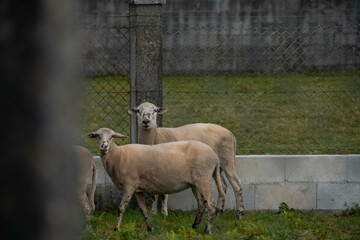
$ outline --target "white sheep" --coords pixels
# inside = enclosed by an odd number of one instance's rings
[[[218,188],[219,194],[225,197],[220,178],[220,166],[218,157],[210,147],[198,141],[185,141],[161,144],[152,146],[139,144],[130,144],[121,146],[117,146],[114,141],[114,138],[124,138],[125,136],[110,129],[106,128],[101,128],[95,132],[89,133],[87,137],[94,138],[98,138],[98,144],[101,160],[105,169],[111,178],[115,186],[119,189],[123,190],[123,194],[121,202],[119,206],[119,214],[115,230],[120,227],[123,214],[133,194],[135,195],[141,211],[146,221],[148,231],[152,231],[152,226],[149,220],[144,199],[144,192],[152,194],[168,194],[182,191],[191,187],[198,204],[198,212],[192,228],[198,229],[202,216],[207,207],[208,216],[205,233],[211,233],[212,224],[214,219],[215,211],[215,206],[210,193],[210,182],[213,175]]]
[[[169,142],[188,140],[195,140],[200,141],[210,146],[218,156],[220,160],[221,170],[223,170],[233,189],[235,194],[236,202],[237,218],[241,219],[244,213],[242,190],[241,183],[236,173],[235,168],[236,139],[232,133],[227,129],[215,124],[206,124],[202,123],[190,124],[175,128],[169,128],[157,127],[157,114],[162,114],[168,110],[162,107],[156,107],[153,103],[145,102],[135,108],[127,109],[127,112],[131,114],[137,115],[138,133],[138,143],[151,145]],[[220,209],[219,214],[223,211],[226,199],[219,196],[217,208]],[[167,196],[165,196],[162,207],[162,213],[167,214]],[[157,196],[152,206],[154,215],[157,211]],[[224,189],[226,193],[226,181],[223,179]]]
[[[77,182],[77,195],[86,215],[91,215],[95,209],[94,197],[96,188],[97,171],[97,167],[92,155],[86,148],[79,146],[74,146],[78,164],[78,172],[76,180]],[[89,179],[92,173],[92,184],[90,190],[89,197],[87,196],[86,191]]]

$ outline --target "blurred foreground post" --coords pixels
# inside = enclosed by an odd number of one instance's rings
[[[0,151],[1,186],[0,195],[0,239],[77,239],[79,217],[73,188],[74,172],[74,157],[72,152],[73,124],[75,117],[77,83],[74,76],[75,60],[74,51],[72,47],[74,34],[70,31],[73,21],[71,1],[39,0],[15,1],[3,0],[0,5],[0,71],[1,75],[0,86],[1,124]]]

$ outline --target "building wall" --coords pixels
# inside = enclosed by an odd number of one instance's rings
[[[360,2],[352,1],[322,1],[300,0],[266,1],[262,0],[248,1],[229,0],[225,1],[213,0],[214,1],[203,0],[199,1],[182,1],[168,2],[164,7],[164,75],[182,74],[187,75],[216,75],[220,74],[233,75],[249,72],[263,73],[305,71],[337,71],[357,69],[360,63],[360,58],[358,57],[359,41],[358,27],[352,28],[348,26],[358,26],[359,20]]]
[[[245,210],[273,210],[278,209],[280,202],[286,202],[290,208],[310,210],[342,210],[346,209],[345,202],[349,207],[353,203],[360,203],[360,155],[257,155],[252,156],[236,156],[236,171],[243,185],[243,193]],[[98,187],[96,193],[96,201],[97,209],[105,209],[108,203],[119,204],[121,197],[121,192],[114,187],[110,178],[104,170],[100,159],[95,157],[99,171],[97,183]],[[170,195],[168,205],[170,210],[179,209],[186,211],[197,209],[196,201],[190,189],[182,192]],[[235,199],[233,191],[229,183],[228,185],[225,208],[228,209],[235,209]],[[212,196],[216,202],[217,197],[217,190],[214,182],[211,182],[211,188]]]
[[[298,0],[267,1],[261,0],[250,1],[240,0],[197,0],[193,1],[177,0],[167,2],[163,8],[164,36],[163,61],[163,75],[183,74],[187,75],[202,74],[237,74],[245,72],[258,72],[327,71],[357,70],[360,64],[359,49],[359,35],[358,27],[360,16],[360,2],[355,0],[341,1],[330,0],[324,1]],[[128,13],[127,1],[81,0],[79,22],[83,23],[82,33],[84,40],[81,45],[83,50],[83,67],[86,74],[90,76],[117,75],[129,75],[129,58]]]

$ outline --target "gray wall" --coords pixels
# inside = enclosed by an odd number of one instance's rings
[[[266,1],[262,0],[254,1],[240,1],[236,0],[218,1],[204,1],[170,1],[165,5],[164,16],[165,29],[164,42],[164,74],[191,74],[236,74],[244,72],[263,72],[267,73],[278,72],[309,71],[334,71],[358,69],[360,63],[359,52],[359,33],[358,28],[349,28],[349,24],[357,26],[359,19],[360,1],[318,1],[302,0]]]
[[[79,46],[81,58],[80,66],[85,76],[130,75],[130,45],[129,16],[129,4],[124,0],[79,0],[80,4],[78,16],[78,32]]]
[[[188,1],[184,0],[168,1],[164,6],[164,48],[163,53],[164,61],[163,70],[165,75],[180,74],[235,74],[245,72],[272,72],[348,70],[358,69],[360,64],[359,49],[359,32],[357,26],[359,22],[360,2],[355,0],[341,1],[330,0],[326,1],[296,0],[271,1],[205,0]],[[80,21],[85,29],[83,45],[83,65],[86,75],[128,75],[129,61],[128,32],[128,6],[126,1],[81,0],[81,8]]]
[[[275,155],[269,156],[261,155],[255,156],[236,156],[235,164],[237,173],[243,185],[243,193],[245,210],[276,210],[281,202],[286,202],[291,208],[309,210],[346,210],[345,203],[350,207],[354,203],[360,203],[360,155]],[[99,171],[97,183],[96,200],[96,208],[99,210],[106,208],[108,203],[119,204],[121,197],[121,192],[114,187],[111,180],[105,171],[99,158],[95,156]],[[179,209],[187,211],[197,209],[196,201],[190,189],[181,192],[169,195],[169,209]],[[229,183],[226,198],[225,208],[229,209],[235,209],[235,197]],[[217,190],[214,182],[212,180],[211,187],[211,191],[215,201],[217,198]]]

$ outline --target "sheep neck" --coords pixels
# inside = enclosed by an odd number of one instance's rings
[[[141,144],[152,145],[156,143],[157,135],[157,126],[153,127],[155,128],[147,129],[139,128],[138,135],[138,143]]]

